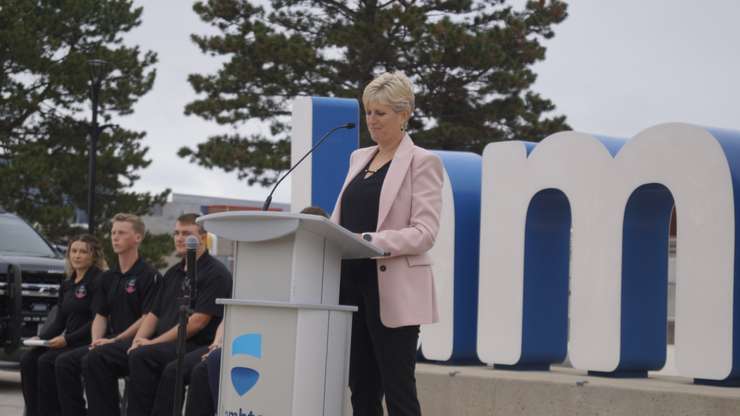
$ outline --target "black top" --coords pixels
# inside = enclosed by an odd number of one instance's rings
[[[207,326],[189,339],[189,343],[200,346],[211,343],[223,315],[223,305],[214,304],[217,298],[227,298],[231,297],[232,281],[232,275],[223,264],[206,251],[197,261],[197,292],[195,302],[194,312],[206,314],[212,317]],[[165,274],[159,287],[157,296],[151,311],[158,319],[156,330],[154,337],[158,336],[176,326],[178,322],[179,299],[183,294],[183,284],[186,278],[186,273],[183,260],[169,269]]]
[[[355,176],[345,189],[342,196],[340,212],[340,225],[354,233],[375,232],[377,228],[380,195],[384,180],[390,165],[390,161],[384,165],[369,177],[365,178],[371,160],[367,166]],[[373,259],[342,260],[341,276],[346,276],[355,281],[361,276],[373,277],[376,273],[375,269],[376,263]]]
[[[132,267],[125,273],[121,272],[118,266],[106,271],[100,278],[99,289],[94,299],[93,308],[96,313],[109,318],[108,331],[108,336],[116,336],[124,331],[144,314],[150,311],[157,292],[156,287],[158,282],[161,278],[159,272],[146,263],[139,257]]]
[[[340,212],[340,225],[354,233],[375,232],[377,228],[377,223],[379,208],[379,199],[384,180],[390,165],[390,161],[384,165],[369,177],[365,178],[366,172],[371,160],[366,167],[355,176],[345,189],[342,198]]]
[[[90,328],[93,316],[92,302],[102,271],[95,267],[91,267],[85,274],[79,282],[75,283],[76,273],[62,282],[58,300],[58,309],[54,320],[50,322],[38,336],[42,339],[50,339],[63,333],[67,345],[72,347],[84,345],[90,343]]]

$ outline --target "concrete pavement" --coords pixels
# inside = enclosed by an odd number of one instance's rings
[[[14,371],[0,370],[0,415],[5,416],[23,416],[24,404],[21,390],[20,377],[20,371]]]
[[[555,367],[549,372],[519,372],[499,370],[478,366],[447,366],[419,364],[417,368],[417,386],[424,416],[487,416],[491,415],[554,416],[588,416],[592,415],[607,416],[736,416],[740,414],[740,388],[716,387],[694,385],[688,378],[659,375],[653,375],[646,379],[620,379],[589,376],[583,371],[562,367]]]
[[[450,366],[419,364],[417,370],[419,394],[424,416],[468,416],[511,415],[542,416],[546,415],[655,416],[684,415],[689,416],[735,416],[740,414],[740,388],[726,388],[694,385],[686,378],[654,374],[648,379],[613,379],[588,376],[582,371],[556,366],[551,372],[517,372],[497,370],[479,366]],[[18,371],[0,370],[0,416],[22,416],[24,407]]]

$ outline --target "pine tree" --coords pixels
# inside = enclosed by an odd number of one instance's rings
[[[567,18],[566,3],[556,0],[528,1],[522,10],[516,10],[504,0],[332,1],[271,0],[266,8],[246,0],[209,0],[194,3],[194,11],[206,22],[221,31],[214,36],[191,35],[203,53],[226,58],[216,74],[191,74],[188,80],[200,97],[186,106],[185,112],[220,124],[239,128],[252,119],[270,123],[270,135],[233,133],[212,136],[195,148],[181,148],[178,154],[206,167],[237,171],[240,178],[266,185],[275,180],[277,171],[287,168],[289,161],[289,139],[286,123],[291,99],[300,95],[360,98],[365,85],[383,71],[402,70],[415,82],[417,108],[408,127],[416,143],[427,148],[480,152],[488,142],[516,139],[537,141],[554,132],[568,129],[564,116],[552,116],[555,105],[530,89],[536,78],[531,65],[545,58],[545,49],[540,42],[553,36],[552,26]],[[370,143],[363,121],[361,139],[364,145]]]
[[[123,45],[122,35],[140,24],[142,9],[125,0],[42,0],[28,1],[0,0],[0,179],[0,206],[17,213],[35,225],[52,240],[60,240],[79,230],[70,225],[75,207],[86,208],[88,191],[87,165],[90,125],[90,59],[101,59],[107,62],[107,72],[100,96],[101,124],[112,123],[115,117],[132,113],[136,101],[151,89],[155,78],[156,53],[141,51],[139,47]],[[147,213],[153,204],[163,203],[169,191],[154,195],[133,192],[130,188],[139,177],[137,172],[148,165],[147,148],[141,143],[145,133],[119,127],[104,130],[100,138],[97,157],[96,222],[104,226],[115,212]],[[98,234],[103,238],[108,227],[103,226]],[[153,249],[154,257],[158,257],[161,249]]]

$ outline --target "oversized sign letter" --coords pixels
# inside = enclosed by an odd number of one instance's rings
[[[476,336],[478,276],[478,258],[480,203],[480,180],[481,158],[476,154],[464,152],[436,151],[442,160],[446,171],[443,189],[443,208],[439,233],[430,254],[434,262],[433,267],[440,319],[438,323],[422,326],[421,333],[422,354],[426,359],[449,362],[477,362],[476,349]]]
[[[723,380],[737,378],[740,368],[739,349],[738,288],[735,264],[738,249],[735,242],[740,174],[740,133],[700,128],[695,126],[675,123],[655,126],[624,142],[571,132],[555,134],[534,147],[515,142],[489,145],[483,155],[481,258],[478,353],[485,362],[512,365],[548,364],[554,362],[563,347],[562,331],[549,335],[542,323],[553,323],[548,314],[555,313],[561,329],[563,291],[531,296],[527,279],[562,281],[563,267],[547,271],[548,256],[529,256],[530,213],[540,192],[563,193],[573,218],[562,216],[546,223],[548,227],[560,227],[572,220],[570,273],[571,281],[569,354],[574,367],[597,372],[639,374],[662,367],[665,360],[666,273],[668,228],[672,204],[677,211],[676,308],[676,361],[680,374],[700,379]],[[552,233],[552,246],[561,251],[563,242]],[[531,354],[532,341],[548,353]],[[547,207],[565,206],[556,200]]]
[[[317,143],[323,135],[338,125],[351,122],[357,126],[352,130],[341,129],[333,133],[331,137],[299,166],[292,174],[291,193],[291,210],[297,212],[308,206],[317,206],[323,208],[327,213],[331,213],[349,167],[349,155],[359,146],[359,108],[357,100],[320,97],[299,97],[292,102],[291,163],[295,163]]]

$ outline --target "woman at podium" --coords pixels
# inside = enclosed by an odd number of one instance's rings
[[[401,72],[381,74],[365,88],[362,98],[369,134],[377,145],[357,150],[351,154],[349,170],[331,219],[387,252],[383,258],[342,261],[340,303],[359,307],[353,317],[349,377],[353,415],[383,415],[381,402],[384,395],[389,415],[420,415],[415,378],[415,363],[420,324],[436,323],[438,317],[431,265],[427,252],[433,245],[438,231],[442,200],[443,166],[438,156],[415,145],[405,129],[414,108],[413,88],[409,79]]]

